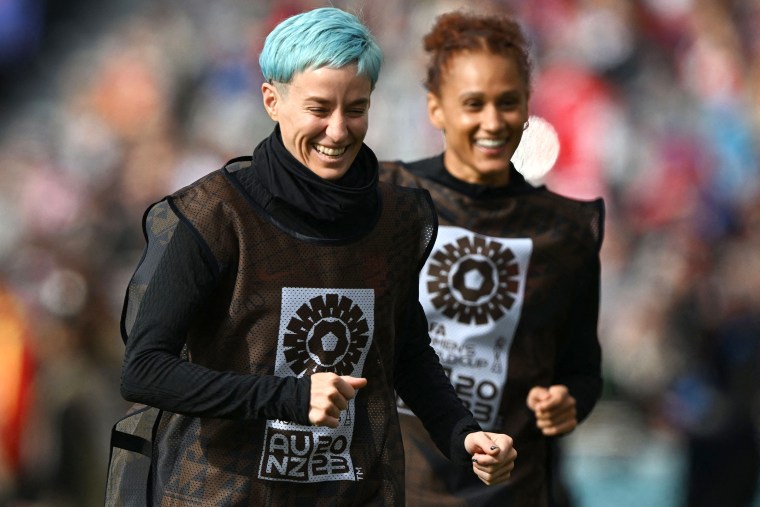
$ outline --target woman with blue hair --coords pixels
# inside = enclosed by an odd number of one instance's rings
[[[469,468],[486,484],[502,483],[509,478],[516,455],[508,435],[484,432],[456,396],[430,344],[425,317],[417,301],[417,277],[436,236],[436,216],[428,193],[378,182],[378,161],[363,141],[367,130],[371,92],[378,78],[382,55],[370,32],[353,15],[325,7],[284,20],[268,37],[259,60],[266,80],[261,89],[265,109],[277,126],[248,156],[238,158],[150,207],[144,216],[145,252],[128,286],[122,318],[122,336],[126,345],[121,388],[123,397],[137,404],[114,428],[106,505],[321,506],[404,505],[404,455],[396,405],[397,391],[422,420],[441,451],[453,461]]]

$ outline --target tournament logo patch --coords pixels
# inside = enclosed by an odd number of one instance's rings
[[[336,294],[318,295],[301,306],[289,321],[283,340],[284,356],[294,375],[300,376],[308,372],[333,372],[339,375],[349,375],[354,371],[369,340],[369,328],[363,312],[350,298]]]
[[[505,311],[511,309],[520,286],[519,281],[519,265],[512,250],[499,242],[490,240],[482,236],[469,234],[436,248],[431,256],[427,269],[428,280],[427,288],[431,296],[430,302],[446,316],[465,324],[473,323],[484,324],[490,319],[495,321],[502,317]]]
[[[419,286],[420,300],[428,320],[431,343],[459,397],[485,429],[500,428],[499,409],[507,379],[510,350],[521,315],[528,270],[533,244],[531,238],[504,238],[482,235],[457,226],[440,226],[435,245],[422,272]],[[400,411],[410,413],[401,401]]]
[[[374,291],[370,289],[283,288],[277,355],[275,363],[275,375],[300,377],[321,372],[332,372],[338,375],[362,376],[363,368],[374,334]],[[355,421],[355,401],[362,393],[358,393],[356,398],[350,400],[348,408],[343,411],[337,428],[307,426],[279,420],[268,420],[264,436],[264,447],[259,468],[259,479],[298,482],[316,482],[336,480],[361,480],[364,472],[354,464],[350,453]]]

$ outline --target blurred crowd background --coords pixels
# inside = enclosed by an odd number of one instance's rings
[[[552,122],[562,143],[559,160],[545,182],[555,191],[578,198],[605,197],[607,205],[600,332],[604,354],[605,389],[602,401],[586,423],[563,440],[565,476],[577,507],[759,506],[760,349],[760,0],[610,0],[452,1],[440,0],[326,1],[177,0],[0,0],[0,506],[83,507],[102,505],[110,427],[126,408],[118,387],[122,353],[119,319],[126,286],[142,250],[141,216],[146,206],[238,155],[247,154],[274,126],[261,108],[258,54],[267,31],[287,15],[328,4],[355,12],[370,25],[385,52],[385,65],[373,99],[367,143],[383,159],[414,159],[441,151],[441,135],[428,125],[422,83],[424,60],[420,40],[437,14],[453,8],[500,9],[516,14],[529,34],[536,68],[531,112]]]

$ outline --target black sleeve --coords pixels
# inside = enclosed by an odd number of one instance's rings
[[[601,349],[597,332],[600,295],[600,263],[598,257],[587,265],[586,272],[579,276],[579,291],[574,297],[572,317],[568,327],[568,338],[559,354],[556,367],[554,383],[566,385],[571,395],[575,398],[578,422],[583,421],[590,413],[601,395],[602,388],[601,365]]]
[[[170,215],[171,230],[155,234],[152,227],[146,226],[146,250],[129,286],[122,319],[122,331],[126,346],[121,379],[121,393],[126,400],[141,403],[184,415],[238,419],[271,418],[308,424],[310,382],[308,378],[257,376],[211,370],[183,359],[182,352],[190,323],[194,315],[202,314],[206,302],[217,286],[218,274],[208,258],[208,252],[189,225],[178,219],[164,203],[151,210],[155,224],[158,214],[163,219]],[[147,213],[146,220],[151,222],[151,214]]]
[[[404,336],[396,367],[396,392],[421,421],[442,453],[454,462],[469,462],[472,457],[464,449],[464,439],[470,433],[481,430],[480,426],[458,397],[446,374],[430,342],[427,320],[422,307],[418,302],[418,287],[415,282],[408,315],[405,321]]]

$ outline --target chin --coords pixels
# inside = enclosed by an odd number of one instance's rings
[[[339,179],[344,176],[347,172],[349,168],[342,168],[338,169],[332,168],[319,168],[312,171],[323,179],[328,180],[335,180]]]
[[[502,164],[497,166],[490,166],[477,169],[480,174],[485,177],[488,177],[502,174],[509,171],[509,164],[505,165]]]

